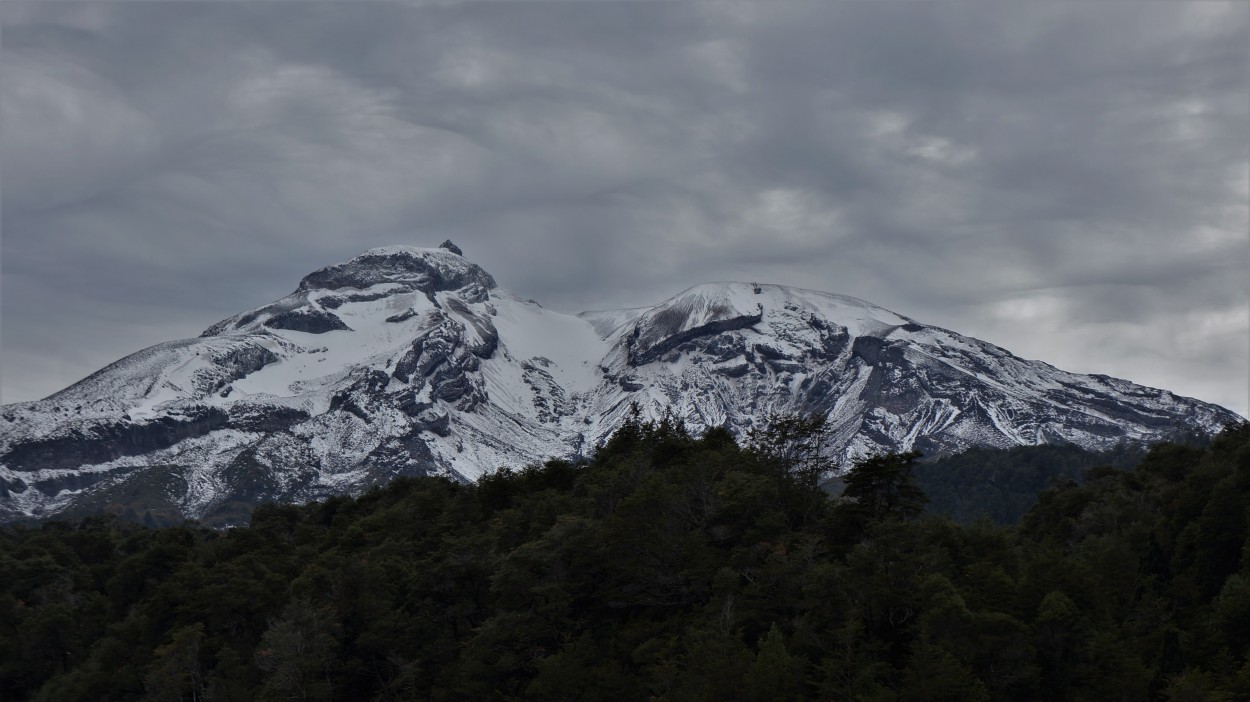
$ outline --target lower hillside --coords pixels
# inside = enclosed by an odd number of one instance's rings
[[[1158,445],[1131,470],[1097,469],[1046,490],[1017,527],[999,527],[984,519],[966,526],[924,512],[926,498],[914,479],[917,454],[893,454],[860,462],[847,475],[844,497],[832,499],[819,483],[820,423],[790,418],[741,446],[719,429],[695,439],[673,422],[627,422],[587,465],[558,463],[489,475],[473,486],[436,478],[405,479],[356,499],[343,497],[301,507],[267,505],[256,510],[249,527],[220,532],[187,525],[152,530],[105,517],[0,530],[0,700],[802,700],[1230,700],[1250,697],[1250,550],[1247,539],[1250,492],[1250,425],[1230,426],[1206,448]]]

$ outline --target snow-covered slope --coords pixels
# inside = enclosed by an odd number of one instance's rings
[[[717,283],[695,286],[652,308],[564,315],[498,288],[493,278],[448,243],[443,248],[385,247],[310,274],[284,299],[214,324],[200,338],[166,343],[132,354],[45,400],[5,406],[0,412],[0,518],[49,515],[68,510],[159,506],[187,516],[221,522],[239,521],[260,500],[299,501],[364,489],[399,475],[442,474],[470,480],[493,468],[585,454],[614,430],[636,402],[646,417],[658,417],[670,407],[695,431],[714,425],[747,430],[773,414],[797,412],[825,414],[835,429],[834,459],[899,448],[949,452],[968,447],[1067,442],[1095,448],[1160,438],[1182,425],[1211,431],[1238,416],[1219,407],[1115,379],[1066,373],[1040,362],[1024,361],[993,345],[923,324],[855,298],[772,285]]]

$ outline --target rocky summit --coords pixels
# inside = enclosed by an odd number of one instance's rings
[[[366,489],[401,475],[445,475],[468,481],[499,467],[588,454],[627,418],[635,403],[647,419],[670,411],[693,431],[720,425],[740,434],[778,414],[817,413],[832,427],[831,460],[836,462],[875,452],[917,449],[933,455],[972,447],[1067,443],[1093,449],[1162,439],[1180,428],[1210,432],[1241,417],[1217,406],[1105,376],[1068,373],[951,331],[926,325],[856,298],[777,285],[714,283],[695,286],[653,307],[569,315],[555,312],[498,287],[494,278],[447,241],[440,248],[383,247],[309,274],[286,298],[213,324],[199,338],[167,342],[129,355],[47,399],[0,407],[0,521],[111,510],[162,521],[196,518],[214,524],[243,523],[253,505],[266,501],[298,502]]]

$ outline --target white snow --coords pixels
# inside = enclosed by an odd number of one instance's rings
[[[247,405],[277,405],[299,409],[311,416],[280,435],[224,428],[152,453],[72,469],[20,472],[0,463],[0,480],[32,484],[78,472],[104,473],[103,486],[137,465],[187,465],[184,510],[197,516],[227,489],[221,471],[246,448],[270,461],[277,484],[316,491],[356,491],[370,478],[373,452],[390,440],[410,439],[417,419],[400,410],[398,399],[433,404],[423,412],[449,418],[449,436],[421,430],[419,438],[440,463],[429,468],[474,478],[497,466],[525,464],[587,451],[610,434],[637,401],[646,418],[657,419],[670,406],[696,432],[711,426],[756,427],[772,413],[807,412],[818,406],[835,432],[834,458],[846,459],[889,448],[908,448],[924,437],[954,446],[1035,443],[1043,434],[1090,445],[1110,441],[1079,422],[1105,422],[1106,415],[1072,387],[1092,389],[1159,417],[1188,411],[1216,422],[1216,409],[1122,381],[1070,374],[1038,362],[1023,361],[991,345],[915,321],[854,297],[768,284],[731,282],[696,285],[652,307],[563,315],[501,289],[438,291],[434,300],[404,284],[387,281],[359,290],[306,290],[274,304],[330,311],[351,329],[316,334],[263,327],[264,314],[231,333],[164,344],[133,354],[44,401],[7,406],[0,424],[0,456],[20,441],[81,435],[101,423],[144,422],[205,404],[236,412]],[[409,383],[389,375],[417,338],[435,331],[455,335],[457,359],[473,361],[464,373],[486,402],[471,411],[435,397],[429,379],[414,376]],[[758,315],[760,322],[727,332],[711,347],[712,336],[665,347],[662,357],[644,362],[630,356],[631,343],[658,345],[710,323]],[[362,397],[369,418],[329,410],[333,397],[377,369],[389,376],[383,397]],[[866,364],[851,353],[855,337],[874,336],[901,349],[906,363],[888,370]],[[474,265],[444,249],[394,246],[371,250],[357,257],[410,255],[458,272]],[[61,509],[74,495],[47,497],[30,486],[0,507],[0,515]],[[236,379],[243,371],[218,360],[266,349],[278,360]],[[492,357],[476,360],[465,354],[482,339],[483,320],[494,326],[500,342]],[[1156,429],[1146,425],[1128,428],[1128,436],[1147,437]],[[824,345],[834,337],[847,341],[836,354]],[[345,292],[379,299],[344,303]],[[726,369],[746,369],[732,378]]]
[[[595,326],[583,318],[551,311],[520,299],[505,291],[497,291],[492,296],[497,300],[497,315],[491,318],[499,333],[502,347],[515,359],[522,361],[538,357],[548,359],[554,363],[554,369],[548,369],[565,388],[574,392],[586,391],[596,386],[603,376],[596,366],[611,346],[596,332]]]

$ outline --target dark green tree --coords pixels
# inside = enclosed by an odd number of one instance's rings
[[[852,535],[858,535],[873,524],[891,521],[904,521],[914,519],[923,513],[927,498],[925,494],[916,484],[914,476],[915,464],[921,455],[918,451],[877,455],[857,461],[844,478],[845,486],[839,508],[841,527],[850,529]]]

